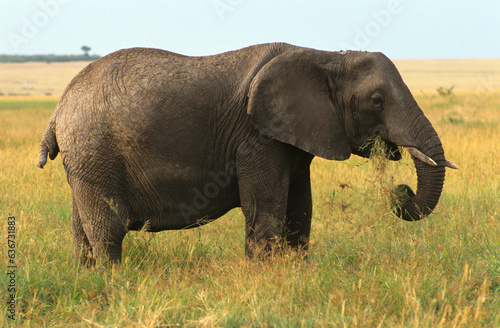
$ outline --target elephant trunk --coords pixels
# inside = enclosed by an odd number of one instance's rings
[[[419,220],[429,215],[438,203],[443,187],[445,176],[445,167],[453,164],[445,159],[444,152],[440,141],[436,133],[429,123],[425,129],[427,132],[420,135],[432,136],[420,144],[420,149],[412,148],[408,149],[413,158],[417,174],[417,190],[416,195],[408,185],[400,185],[396,187],[395,196],[395,206],[394,211],[397,216],[407,221],[414,221]]]

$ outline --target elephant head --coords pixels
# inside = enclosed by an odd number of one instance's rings
[[[398,196],[394,212],[403,219],[410,221],[418,220],[430,214],[440,198],[445,176],[445,167],[458,168],[445,159],[443,148],[436,132],[417,104],[393,63],[381,53],[354,52],[325,52],[308,49],[299,49],[276,56],[259,70],[250,85],[247,111],[257,129],[263,134],[282,142],[293,145],[314,155],[333,160],[344,160],[350,157],[351,153],[365,157],[369,156],[371,150],[365,144],[375,136],[380,136],[389,146],[392,161],[401,159],[398,146],[406,147],[413,157],[418,179],[416,195],[407,185],[401,185],[396,188]]]

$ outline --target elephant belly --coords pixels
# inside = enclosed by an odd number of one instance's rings
[[[132,214],[133,219],[128,230],[139,230],[146,224],[149,231],[174,230],[195,227],[209,222],[218,218],[233,208],[240,206],[238,187],[236,177],[223,170],[216,170],[203,173],[189,167],[179,167],[172,172],[163,165],[159,171],[135,177],[132,181],[128,201]]]

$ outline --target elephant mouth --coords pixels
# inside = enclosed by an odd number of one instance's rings
[[[399,161],[402,157],[401,153],[398,146],[396,144],[388,142],[386,142],[387,146],[387,154],[389,159],[395,161]]]
[[[396,161],[400,160],[402,157],[401,153],[397,145],[391,142],[385,140],[379,136],[371,138],[366,141],[363,146],[359,147],[358,151],[354,152],[357,155],[362,157],[369,158],[377,150],[373,147],[381,147],[385,155],[389,160]]]

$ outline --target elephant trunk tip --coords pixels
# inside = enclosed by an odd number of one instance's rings
[[[394,214],[398,217],[406,221],[417,221],[427,216],[430,212],[426,213],[419,209],[413,201],[412,201],[415,196],[415,194],[409,185],[402,184],[397,186],[393,192],[392,198],[393,210]]]

